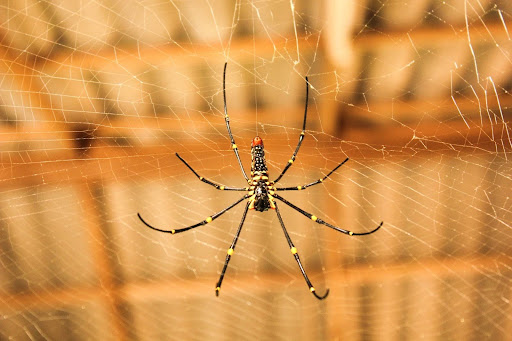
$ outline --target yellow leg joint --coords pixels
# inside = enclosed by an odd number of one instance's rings
[[[216,287],[215,291],[216,290],[218,293],[220,291],[220,287]]]
[[[288,162],[291,164],[294,162],[291,158]]]
[[[203,177],[201,176],[198,178],[201,180],[203,180]]]
[[[349,235],[353,235],[354,233],[351,231],[349,231]]]
[[[212,221],[212,217],[207,217],[205,221],[208,223],[210,223]]]
[[[311,220],[316,221],[317,221],[318,218],[316,216],[312,215],[311,218]]]
[[[297,186],[298,191],[299,190],[302,190],[302,186]]]
[[[232,149],[237,149],[237,145],[235,144],[233,144],[232,147]]]
[[[225,188],[225,186],[220,186],[220,190],[224,190]]]
[[[234,252],[234,249],[230,248],[229,248],[227,252],[227,254],[231,256]]]
[[[322,178],[318,180],[321,182],[323,182],[325,180]]]
[[[311,287],[310,290],[310,292],[315,292],[315,288],[313,287]]]
[[[289,250],[291,250],[291,253],[295,255],[296,253],[297,255],[297,248],[296,247],[293,247]]]
[[[175,230],[173,228],[171,231],[171,234],[175,234]]]

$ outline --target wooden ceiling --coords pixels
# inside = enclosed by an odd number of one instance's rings
[[[97,3],[66,2],[48,3],[28,0],[0,8],[4,23],[0,28],[1,116],[0,137],[10,158],[22,151],[44,151],[45,155],[66,153],[73,149],[81,156],[85,150],[100,146],[156,147],[167,144],[184,133],[213,134],[220,142],[224,138],[216,132],[223,126],[221,94],[222,64],[228,59],[228,105],[239,132],[253,130],[256,121],[269,126],[276,125],[291,129],[299,128],[304,98],[303,75],[308,74],[312,85],[309,129],[347,140],[381,146],[403,146],[419,140],[465,146],[506,144],[512,101],[510,19],[506,11],[510,4],[490,1],[459,1],[449,5],[435,1],[415,1],[405,7],[399,2],[387,2],[385,7],[378,1],[344,2],[328,1],[318,2],[296,1],[292,16],[288,3],[283,8],[219,1],[209,11],[196,13],[184,2],[178,7],[150,1],[143,8],[134,1],[105,8]],[[132,13],[129,8],[138,8],[144,13]]]

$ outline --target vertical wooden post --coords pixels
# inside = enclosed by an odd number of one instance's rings
[[[84,215],[84,221],[91,237],[92,256],[97,268],[98,285],[105,295],[104,303],[106,308],[105,311],[109,314],[112,334],[115,335],[117,340],[126,340],[128,335],[122,318],[121,303],[122,303],[117,290],[116,291],[115,270],[109,261],[109,257],[105,233],[101,229],[102,225],[101,216],[101,209],[98,204],[95,197],[94,190],[96,183],[83,182],[77,185]]]

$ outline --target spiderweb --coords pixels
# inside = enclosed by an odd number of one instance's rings
[[[49,1],[26,0],[0,3],[0,113],[1,117],[0,272],[0,340],[161,339],[350,339],[506,340],[512,331],[511,290],[511,158],[510,119],[512,76],[511,47],[512,7],[509,2],[488,0],[418,1],[245,1]],[[153,225],[168,229],[192,225],[235,202],[243,193],[219,191],[201,182],[173,155],[178,152],[201,176],[227,186],[246,186],[230,145],[224,121],[221,72],[228,61],[226,91],[232,130],[247,172],[250,164],[250,141],[257,133],[264,141],[270,176],[275,179],[292,155],[299,137],[305,101],[305,74],[311,83],[306,137],[296,160],[279,185],[300,186],[322,177],[347,157],[351,159],[322,184],[303,191],[282,192],[282,196],[326,221],[357,232],[369,231],[384,221],[382,229],[371,236],[349,237],[315,223],[281,203],[283,219],[310,278],[320,295],[329,287],[329,298],[320,302],[310,294],[290,251],[274,212],[249,212],[218,297],[214,291],[226,254],[242,216],[243,203],[207,225],[173,237],[147,229],[136,217],[138,212]]]

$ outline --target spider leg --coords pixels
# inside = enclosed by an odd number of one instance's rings
[[[276,202],[276,212],[286,238],[290,248],[291,253],[293,254],[303,276],[308,286],[310,291],[317,299],[321,300],[326,298],[329,293],[329,289],[327,289],[325,295],[321,296],[317,294],[315,289],[308,277],[300,260],[297,250],[292,241],[286,229]]]
[[[194,228],[207,224],[211,222],[229,210],[237,205],[241,202],[249,197],[249,195],[245,195],[229,206],[222,210],[208,217],[204,220],[196,224],[183,228],[179,229],[165,230],[157,228],[152,226],[148,223],[141,217],[140,213],[137,214],[140,220],[148,227],[152,229],[157,231],[166,233],[175,234],[187,231]]]
[[[228,133],[231,141],[231,146],[235,154],[237,159],[243,175],[247,182],[249,182],[249,179],[245,171],[240,158],[239,155],[238,149],[231,131],[230,127],[230,123],[229,116],[227,110],[226,92],[225,87],[226,77],[227,61],[224,66],[223,81],[223,86],[224,108],[224,112],[225,116],[224,116]]]
[[[216,285],[216,296],[219,296],[219,294],[222,282],[228,266],[231,256],[234,252],[235,247],[241,232],[243,224],[245,220],[249,207],[250,202],[248,202],[246,206],[241,220],[237,231],[230,247],[227,252],[227,253],[224,265],[219,279]]]
[[[302,186],[288,187],[276,188],[277,191],[281,191],[298,190],[302,190],[312,186],[316,185],[324,181],[325,180],[339,168],[346,162],[350,159],[348,158],[347,158],[332,170],[324,177],[320,179],[310,183]]]
[[[198,174],[177,152],[176,156],[193,172],[199,180],[205,183],[214,187],[219,190],[234,191],[246,191],[249,189],[247,188],[243,188],[227,187],[223,185],[220,185],[207,179],[206,179]]]
[[[298,143],[294,152],[288,163],[283,170],[279,176],[274,181],[274,183],[277,183],[283,176],[291,166],[295,160],[296,156],[297,155],[305,135],[305,131],[307,114],[308,107],[309,87],[309,83],[307,75],[305,78],[306,82],[306,93],[305,110],[303,124],[302,131],[300,135]]]
[[[358,235],[356,236],[364,235],[368,235],[373,233],[380,229],[383,224],[383,222],[380,223],[377,228],[369,232],[357,233],[337,227],[333,225],[326,222],[312,214],[307,212],[288,201],[282,197],[274,193],[273,197],[279,200],[315,222],[319,224],[322,224],[331,228],[339,232],[349,235]]]

